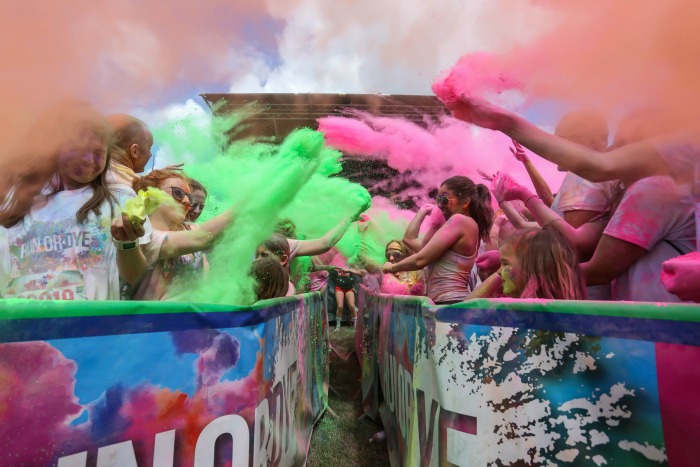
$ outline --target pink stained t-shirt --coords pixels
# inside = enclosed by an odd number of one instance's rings
[[[603,233],[608,236],[631,243],[644,248],[648,252],[612,283],[612,299],[619,300],[661,302],[680,302],[679,298],[667,291],[660,281],[663,261],[696,250],[693,197],[688,186],[678,185],[668,176],[656,176],[640,180],[629,187]]]
[[[688,184],[691,188],[693,194],[695,207],[696,242],[700,246],[700,143],[695,143],[688,141],[677,141],[675,142],[660,142],[655,145],[656,150],[665,161],[671,171],[671,175],[678,184]]]
[[[551,209],[562,217],[564,212],[573,211],[585,211],[604,212],[607,207],[614,189],[615,182],[607,182],[597,183],[591,182],[569,171],[566,175],[556,195],[552,204]]]

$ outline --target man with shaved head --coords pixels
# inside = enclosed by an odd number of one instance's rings
[[[142,121],[134,117],[123,114],[114,114],[107,118],[114,131],[115,139],[112,149],[110,168],[107,178],[108,184],[126,185],[131,187],[132,183],[145,168],[152,155],[151,150],[153,143],[153,136],[147,125]]]

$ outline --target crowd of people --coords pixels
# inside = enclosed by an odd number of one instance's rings
[[[534,193],[505,174],[483,174],[490,186],[457,174],[441,182],[435,201],[420,207],[401,238],[387,239],[384,265],[372,259],[365,249],[366,233],[373,221],[358,211],[319,238],[298,238],[293,219],[281,219],[274,234],[260,244],[249,268],[259,300],[327,289],[337,305],[337,324],[344,315],[353,320],[357,313],[356,288],[361,283],[373,291],[397,295],[424,295],[437,304],[452,304],[475,298],[498,298],[675,302],[700,302],[700,254],[696,253],[700,232],[700,148],[687,135],[665,140],[652,111],[634,113],[617,125],[614,142],[608,147],[609,127],[603,116],[587,111],[574,112],[563,117],[551,135],[517,116],[479,99],[464,98],[448,107],[456,118],[502,132],[513,138],[513,163],[522,163],[533,181]],[[3,196],[0,214],[0,296],[6,298],[77,300],[161,300],[170,298],[172,283],[208,273],[207,253],[236,218],[235,206],[202,223],[198,222],[208,197],[206,186],[188,176],[183,166],[171,166],[142,174],[152,156],[153,136],[145,122],[126,114],[104,117],[85,103],[69,103],[37,122],[34,135],[51,134],[50,142],[27,143],[13,165],[0,176]],[[150,215],[135,220],[120,210],[126,200],[152,188],[169,195]],[[567,171],[561,186],[553,190],[539,173],[523,146]],[[359,253],[347,259],[334,246],[355,223],[362,239]]]

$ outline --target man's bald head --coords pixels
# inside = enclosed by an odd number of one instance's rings
[[[147,164],[151,157],[151,148],[153,144],[153,136],[147,125],[141,120],[126,114],[114,114],[107,117],[108,121],[112,127],[114,133],[115,139],[112,149],[112,157],[118,162],[131,168],[137,173],[143,172]]]
[[[607,122],[603,116],[597,112],[584,110],[585,111],[575,111],[567,114],[558,122],[555,132],[556,135],[584,146],[597,151],[603,151],[607,148],[609,131]]]

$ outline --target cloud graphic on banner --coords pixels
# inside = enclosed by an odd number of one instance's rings
[[[75,440],[81,438],[81,432],[69,426],[70,421],[79,415],[82,410],[74,394],[76,366],[74,361],[66,359],[60,352],[44,342],[0,343],[0,439],[4,447],[0,451],[0,465],[43,465],[50,462],[52,454],[62,448],[63,441],[69,438]]]
[[[194,329],[182,331],[171,332],[172,339],[178,354],[187,353],[194,353],[200,355],[195,364],[197,379],[197,388],[204,386],[210,386],[219,382],[224,373],[234,367],[240,361],[240,342],[230,334],[213,329]]]

